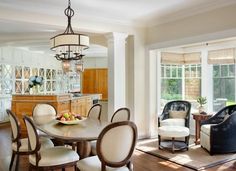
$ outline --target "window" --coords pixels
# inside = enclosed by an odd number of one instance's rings
[[[166,101],[183,99],[186,100],[196,100],[199,95],[200,97],[201,93],[201,64],[176,65],[162,64],[161,67],[161,107],[165,107],[163,106],[168,102]]]
[[[222,65],[218,64],[217,65],[213,65],[213,100],[214,98],[213,105],[213,110],[216,111],[225,106],[230,104],[234,104],[235,102],[235,65],[233,64],[226,64]]]

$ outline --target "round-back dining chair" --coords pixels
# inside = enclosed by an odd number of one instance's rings
[[[94,156],[83,159],[79,161],[78,160],[77,166],[80,171],[97,170],[105,171],[106,170],[120,171],[122,170],[126,171],[128,170],[132,170],[132,164],[130,159],[134,151],[137,140],[137,129],[136,124],[130,121],[121,121],[123,122],[118,122],[112,123],[104,128],[102,132],[100,134],[97,141],[97,156]]]

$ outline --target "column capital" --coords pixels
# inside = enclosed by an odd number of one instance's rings
[[[105,34],[106,39],[109,41],[113,41],[117,39],[122,40],[122,39],[125,40],[128,36],[128,34],[126,33],[112,32]]]

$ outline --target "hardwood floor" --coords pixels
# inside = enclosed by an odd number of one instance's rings
[[[134,154],[132,159],[134,166],[134,171],[190,171],[192,170],[173,163],[153,156],[136,150]],[[10,163],[11,151],[11,137],[10,126],[9,124],[0,125],[0,171],[8,171],[9,163]],[[204,170],[206,171],[235,171],[236,169],[236,161],[232,161],[209,169]],[[24,171],[28,170],[28,165],[29,165],[27,156],[21,156],[20,159],[19,171]],[[68,171],[73,171],[72,167],[65,170]]]

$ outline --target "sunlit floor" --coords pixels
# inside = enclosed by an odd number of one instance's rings
[[[192,170],[173,163],[153,156],[136,150],[132,158],[132,159],[134,166],[134,171],[186,171],[190,171]],[[1,159],[0,166],[0,171],[8,171],[9,163],[10,163],[11,151],[11,138],[10,125],[8,124],[3,124],[5,125],[0,125],[0,161]],[[236,169],[236,163],[235,161],[231,161],[222,165],[205,170],[208,171],[235,171]],[[27,156],[20,157],[19,171],[24,171],[28,170],[28,165],[29,165]],[[71,171],[74,169],[72,168],[67,168],[66,171]]]

